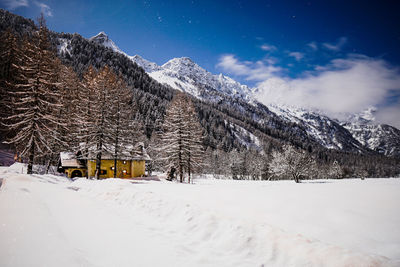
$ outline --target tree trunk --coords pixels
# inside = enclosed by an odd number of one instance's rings
[[[28,161],[27,174],[32,174],[33,172],[33,166],[35,150],[35,146],[34,142],[32,142],[29,150],[29,156]]]
[[[299,183],[299,176],[294,174],[293,177],[296,183]]]
[[[45,174],[48,174],[50,167],[52,162],[55,157],[55,154],[53,153],[51,153],[49,158],[47,164],[45,172]]]
[[[117,176],[117,162],[118,150],[119,134],[120,118],[119,101],[117,104],[117,111],[116,128],[116,134],[114,148],[115,148],[114,153],[114,178],[118,177]]]
[[[100,174],[101,162],[101,152],[98,152],[96,156],[96,167],[95,178],[98,179],[100,178]]]

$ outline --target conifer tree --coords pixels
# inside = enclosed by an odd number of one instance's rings
[[[63,65],[58,58],[55,62],[56,66],[56,70],[58,74],[58,86],[60,95],[58,108],[55,110],[56,118],[58,122],[54,131],[53,138],[49,138],[49,145],[51,148],[51,152],[48,158],[48,162],[46,170],[46,174],[48,172],[50,165],[57,163],[61,151],[74,151],[78,148],[77,136],[78,122],[79,98],[79,94],[81,90],[81,84],[76,73],[75,73],[71,67]]]
[[[92,137],[91,141],[88,145],[96,156],[96,171],[95,175],[96,179],[99,179],[101,166],[102,153],[106,151],[110,151],[109,142],[111,138],[110,134],[111,128],[111,123],[109,119],[111,116],[109,116],[111,100],[111,87],[115,85],[115,76],[107,65],[101,70],[99,72],[94,80],[95,87],[94,94],[94,100],[92,104],[92,112],[89,123]]]
[[[13,114],[13,105],[16,96],[15,93],[19,78],[21,80],[22,68],[21,64],[24,59],[24,55],[21,49],[20,43],[10,29],[3,33],[0,37],[1,42],[0,43],[0,122],[9,124],[12,123],[9,119],[6,119]],[[8,137],[12,137],[14,134],[6,127],[0,127],[5,133]]]
[[[175,167],[178,173],[180,182],[184,182],[184,172],[188,172],[188,181],[190,182],[191,173],[199,168],[202,160],[201,135],[201,129],[196,116],[195,110],[189,98],[184,93],[177,93],[172,100],[168,109],[164,123],[164,131],[162,139],[163,144],[162,148],[165,156],[166,166],[169,168]]]
[[[203,131],[198,119],[197,113],[195,109],[193,104],[188,97],[186,100],[186,114],[185,118],[187,125],[186,135],[185,137],[187,146],[186,155],[186,168],[188,175],[188,182],[190,183],[191,179],[191,175],[195,172],[201,170],[203,160],[204,152],[202,147],[203,135]]]
[[[14,144],[22,156],[28,157],[28,174],[32,173],[33,164],[36,156],[51,153],[51,148],[49,145],[49,139],[54,137],[55,128],[60,124],[56,117],[55,112],[60,105],[58,101],[60,97],[58,90],[55,55],[51,50],[51,45],[48,38],[48,33],[43,16],[39,20],[39,30],[33,34],[31,41],[24,40],[23,47],[23,58],[19,61],[21,70],[16,73],[17,76],[14,84],[16,91],[14,92],[15,98],[11,104],[10,104],[14,114],[7,118],[9,122],[7,126],[10,130],[15,131],[16,135],[9,140],[8,143]]]
[[[138,140],[138,134],[140,130],[135,120],[133,120],[132,115],[135,109],[133,102],[133,96],[131,88],[128,87],[121,76],[110,75],[110,82],[112,98],[111,99],[112,103],[110,116],[111,124],[111,141],[113,149],[114,165],[114,178],[116,178],[118,174],[117,164],[117,160],[128,153],[127,149],[132,149]]]

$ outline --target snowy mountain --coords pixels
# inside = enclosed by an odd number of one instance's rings
[[[355,139],[349,131],[344,128],[335,120],[333,120],[328,117],[309,110],[281,105],[275,105],[271,104],[267,106],[271,111],[279,115],[284,119],[301,125],[306,129],[307,133],[314,137],[320,144],[329,149],[345,150],[347,151],[357,149],[361,150],[362,146],[359,141]]]
[[[256,88],[252,89],[222,74],[215,75],[202,68],[188,57],[174,58],[160,66],[137,55],[130,56],[120,50],[115,44],[103,31],[89,39],[126,56],[147,72],[149,76],[161,83],[166,84],[175,89],[191,94],[197,98],[215,103],[230,102],[240,110],[246,110],[250,108],[242,106],[244,102],[256,108],[262,113],[267,113],[269,117],[277,116],[281,120],[298,125],[310,138],[326,148],[348,151],[361,152],[370,149],[386,155],[400,155],[400,131],[392,126],[375,124],[373,114],[375,110],[371,108],[362,113],[353,115],[345,122],[340,122],[318,112],[282,105],[269,105],[265,109],[253,96]],[[251,117],[258,122],[262,122],[262,116],[255,115]],[[293,132],[299,129],[292,129]]]
[[[102,31],[96,35],[88,39],[91,41],[104,46],[105,47],[109,48],[116,52],[126,55],[123,51],[119,49],[117,45],[110,39],[106,33]]]
[[[138,55],[130,56],[119,49],[115,44],[104,32],[101,32],[95,36],[90,38],[89,40],[109,48],[116,52],[126,55],[128,57],[139,66],[143,68],[150,76],[162,84],[166,84],[177,90],[185,92],[197,97],[201,98],[201,88],[207,87],[233,97],[239,97],[251,101],[252,90],[248,87],[239,83],[228,77],[221,74],[215,75],[202,68],[194,62],[189,57],[173,58],[161,66],[159,66],[155,63],[147,60]]]
[[[370,149],[378,152],[385,155],[392,156],[400,156],[400,130],[396,128],[389,125],[383,124],[379,124],[375,123],[374,113],[376,113],[377,109],[372,107],[360,113],[352,115],[348,118],[346,122],[341,122],[342,126],[348,130],[353,136],[357,140],[364,146]]]

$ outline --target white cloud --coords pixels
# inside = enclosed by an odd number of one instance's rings
[[[347,38],[345,37],[340,37],[337,42],[333,44],[331,43],[324,43],[322,44],[324,48],[325,48],[332,51],[340,51],[343,46],[347,43]]]
[[[272,77],[276,75],[282,71],[282,68],[272,65],[270,60],[252,62],[250,61],[246,61],[242,62],[237,59],[233,54],[227,54],[229,55],[224,55],[220,57],[218,64],[215,67],[220,68],[226,72],[238,76],[243,76],[247,80],[258,81],[262,81]]]
[[[298,52],[290,52],[289,55],[290,56],[295,58],[297,62],[298,61],[299,61],[304,58],[304,53]]]
[[[275,46],[267,44],[263,44],[263,46],[262,44],[260,48],[262,49],[262,50],[271,52],[277,50],[277,48]]]
[[[9,10],[13,10],[19,7],[25,7],[29,6],[29,4],[28,0],[2,0],[2,1]]]
[[[34,3],[41,9],[41,11],[45,16],[52,17],[53,15],[51,8],[46,4],[43,4],[45,3],[35,1]]]
[[[313,73],[301,78],[293,79],[276,76],[265,80],[258,84],[258,99],[265,104],[272,103],[281,103],[300,107],[311,108],[322,110],[331,115],[348,112],[353,113],[358,112],[370,106],[382,106],[391,96],[400,94],[400,74],[399,70],[388,65],[384,60],[371,58],[364,56],[351,55],[347,58],[334,60],[327,66],[320,68]],[[382,108],[382,112],[377,117],[377,121],[390,123],[396,125],[400,125],[400,105],[391,107]]]
[[[311,42],[306,45],[311,48],[311,49],[315,51],[318,50],[318,47],[316,42]]]
[[[394,126],[399,129],[400,129],[400,99],[396,104],[384,107],[379,108],[376,114],[375,115],[377,121],[383,123]]]

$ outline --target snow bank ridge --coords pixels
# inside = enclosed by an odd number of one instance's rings
[[[85,179],[80,179],[72,183],[74,187],[95,198],[118,203],[122,207],[127,207],[151,225],[148,226],[163,235],[167,235],[171,241],[182,245],[182,250],[194,254],[199,265],[214,266],[390,266],[388,259],[380,256],[374,256],[357,253],[323,243],[317,240],[308,239],[303,236],[290,234],[267,224],[256,224],[243,218],[229,218],[207,210],[203,210],[197,206],[177,201],[172,197],[162,196],[150,191],[141,190],[135,182],[119,180],[89,181]],[[192,186],[190,185],[178,185],[171,182],[171,186]],[[211,262],[207,259],[218,259],[218,262]]]

